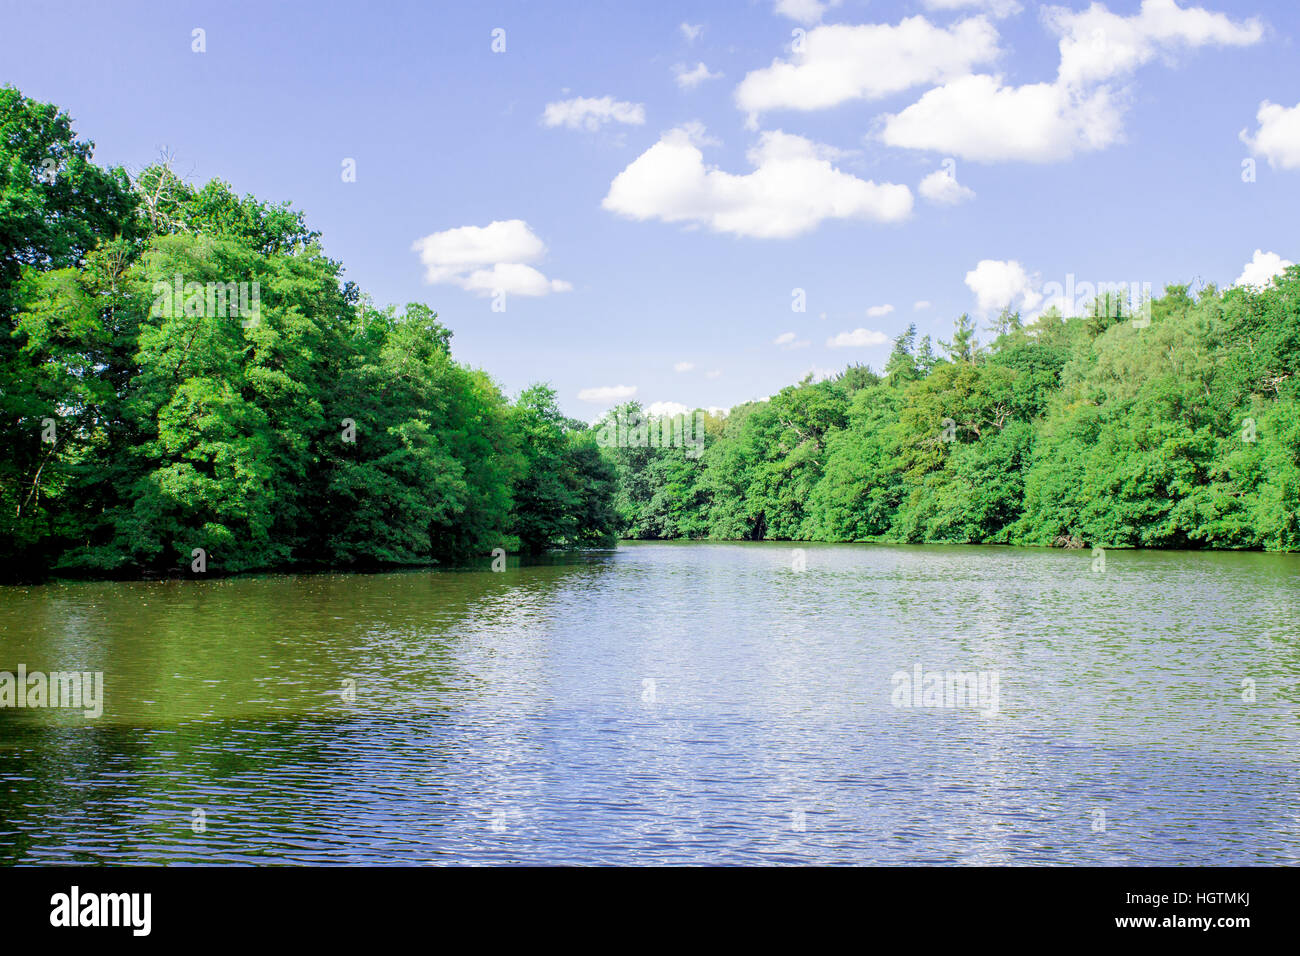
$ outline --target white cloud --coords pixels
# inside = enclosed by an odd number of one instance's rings
[[[1175,0],[1144,0],[1137,14],[1126,17],[1110,12],[1103,4],[1094,2],[1087,9],[1077,12],[1061,7],[1049,7],[1043,11],[1044,20],[1060,37],[1061,60],[1058,76],[1062,83],[1075,87],[1106,81],[1129,74],[1158,56],[1169,56],[1181,50],[1209,46],[1247,46],[1263,39],[1263,26],[1256,18],[1235,23],[1228,16],[1198,7],[1181,8]]]
[[[1240,138],[1254,154],[1264,156],[1272,168],[1287,170],[1300,169],[1300,105],[1290,108],[1266,100],[1261,103],[1256,118],[1260,125],[1257,133],[1252,137],[1246,128],[1241,131]]]
[[[1238,286],[1249,286],[1260,289],[1267,288],[1271,283],[1273,277],[1279,275],[1287,268],[1295,264],[1273,252],[1265,253],[1260,249],[1256,249],[1251,261],[1244,266],[1243,271],[1234,284]]]
[[[563,292],[572,291],[572,284],[563,280],[550,280],[532,266],[519,263],[495,263],[488,269],[477,269],[462,277],[457,281],[464,289],[487,296],[500,291],[525,296],[543,296],[551,292]]]
[[[466,226],[431,234],[415,241],[412,245],[425,267],[425,281],[431,284],[451,284],[485,296],[501,292],[529,296],[541,296],[553,292],[571,291],[572,286],[568,281],[548,279],[528,263],[545,255],[545,246],[522,219],[495,221],[484,227]]]
[[[701,35],[704,28],[704,24],[690,24],[683,21],[679,27],[682,34],[688,43],[692,43]]]
[[[581,401],[597,403],[602,402],[616,402],[626,400],[634,397],[637,391],[637,386],[630,386],[618,385],[586,388],[578,391],[578,397]]]
[[[694,364],[688,361],[682,361],[674,364],[673,368],[675,372],[682,373],[690,372],[695,368]]]
[[[787,60],[775,59],[770,66],[749,72],[735,90],[736,106],[752,115],[774,109],[814,110],[832,107],[851,100],[881,98],[918,85],[939,82],[968,73],[975,65],[993,62],[998,55],[997,30],[984,18],[965,19],[947,28],[937,27],[921,16],[913,16],[894,26],[882,24],[820,26],[808,32],[800,49]]]
[[[918,191],[922,197],[936,204],[953,205],[974,199],[976,194],[973,190],[957,182],[956,178],[947,170],[941,169],[933,172],[925,177],[918,186]]]
[[[645,410],[648,416],[661,417],[665,416],[674,417],[688,413],[693,410],[682,403],[667,401],[659,401],[648,404]]]
[[[694,68],[688,69],[684,64],[678,64],[673,68],[678,86],[683,89],[692,89],[709,79],[714,79],[722,77],[722,72],[712,73],[703,62],[699,62]]]
[[[722,371],[719,369],[714,369],[706,373],[706,378],[711,379],[717,379],[722,375]]]
[[[842,332],[827,340],[827,346],[832,348],[855,347],[867,347],[878,346],[886,343],[890,340],[884,333],[863,328],[858,328],[849,332]]]
[[[865,314],[870,318],[879,318],[894,312],[895,308],[891,303],[868,307]]]
[[[1174,0],[1144,0],[1138,13],[1127,17],[1112,13],[1099,1],[1080,12],[1053,6],[1043,11],[1044,23],[1059,36],[1060,63],[1054,81],[1005,87],[1000,76],[974,74],[957,77],[931,90],[906,109],[885,118],[880,137],[886,144],[905,148],[933,150],[985,162],[1012,160],[1050,162],[1068,159],[1077,153],[1108,147],[1122,138],[1126,90],[1114,85],[1157,57],[1168,59],[1177,52],[1207,46],[1247,46],[1263,37],[1263,26],[1255,19],[1238,22],[1201,8],[1183,8]]]
[[[795,332],[791,331],[780,334],[773,340],[773,344],[786,349],[804,348],[810,345],[809,340],[798,340]]]
[[[913,307],[914,311],[922,311],[931,308],[932,304],[929,300],[919,300],[915,302]]]
[[[966,274],[965,283],[976,295],[978,309],[982,312],[996,312],[1012,305],[1022,310],[1034,309],[1042,300],[1042,295],[1036,291],[1034,282],[1018,261],[980,260],[975,269]]]
[[[1022,6],[1015,0],[923,0],[923,6],[930,10],[937,11],[949,11],[975,9],[999,18],[1013,15],[1021,12]]]
[[[833,167],[824,150],[805,138],[776,131],[764,133],[747,155],[756,170],[742,176],[706,166],[691,131],[680,128],[665,133],[660,140],[615,177],[602,204],[605,209],[635,219],[701,223],[718,232],[761,238],[786,238],[808,232],[827,219],[857,219],[892,223],[908,218],[914,199],[908,186],[863,180]]]
[[[584,128],[593,132],[605,124],[613,122],[631,125],[642,125],[645,121],[645,110],[642,104],[614,100],[610,95],[598,98],[577,98],[549,103],[545,108],[542,119],[544,125],[550,127],[564,126],[573,129]]]
[[[774,7],[775,13],[789,18],[806,25],[810,25],[819,22],[829,8],[837,7],[841,4],[842,0],[781,0],[776,0]]]
[[[1003,86],[995,77],[980,74],[966,76],[930,91],[900,113],[886,117],[881,137],[887,145],[949,153],[971,160],[990,162],[1008,160],[1047,162],[1065,159],[1080,151],[1100,149],[1115,142],[1121,134],[1120,108],[1108,88],[1081,94],[1055,84],[1039,83],[1016,87]]]

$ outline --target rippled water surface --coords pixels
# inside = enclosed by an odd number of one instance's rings
[[[966,547],[805,546],[802,574],[788,545],[643,544],[505,572],[453,571],[0,588],[0,671],[103,671],[106,703],[98,720],[70,710],[0,709],[0,862],[301,863],[1300,863],[1300,558],[1294,556],[1110,551],[1100,574],[1087,553]],[[894,674],[996,671],[997,709],[896,707]]]

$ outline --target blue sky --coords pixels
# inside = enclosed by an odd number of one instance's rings
[[[727,407],[855,362],[882,367],[890,338],[915,321],[921,333],[944,339],[962,311],[986,321],[1006,302],[1031,314],[1048,304],[1051,282],[1189,283],[1255,281],[1300,255],[1300,72],[1295,45],[1300,9],[1283,0],[1116,0],[1043,5],[1015,0],[738,0],[728,3],[120,3],[0,2],[0,81],[67,110],[101,162],[139,168],[169,149],[180,173],[198,183],[217,177],[267,200],[290,200],[322,234],[326,249],[378,304],[427,301],[453,330],[456,357],[487,369],[511,393],[536,380],[554,383],[566,412],[590,420],[631,389],[639,401]],[[345,181],[344,161],[355,160],[355,181]]]

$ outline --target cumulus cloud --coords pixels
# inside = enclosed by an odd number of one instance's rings
[[[776,0],[774,7],[775,13],[789,18],[806,25],[810,25],[819,22],[829,8],[837,7],[841,4],[842,0],[781,0]]]
[[[693,363],[688,361],[683,361],[673,364],[674,372],[683,373],[692,371],[695,367]]]
[[[645,121],[645,110],[642,104],[615,100],[610,95],[598,98],[577,98],[549,103],[545,108],[542,119],[543,124],[548,127],[562,126],[573,129],[584,128],[593,132],[608,123],[619,123],[631,125],[642,125]]]
[[[528,296],[543,296],[551,292],[563,292],[572,291],[572,284],[566,281],[548,279],[534,267],[520,263],[495,263],[488,269],[477,269],[460,278],[458,282],[464,289],[486,296],[494,295],[500,292]]]
[[[634,219],[703,224],[718,232],[761,238],[788,238],[810,231],[826,219],[855,219],[893,223],[909,217],[914,199],[908,186],[860,179],[833,166],[825,149],[806,139],[778,131],[764,133],[747,155],[755,171],[743,175],[728,173],[705,164],[695,131],[680,128],[670,131],[615,177],[602,204],[605,209]]]
[[[619,385],[584,388],[578,392],[578,398],[582,401],[595,403],[624,401],[633,398],[637,391],[637,386],[632,386]]]
[[[683,89],[692,89],[709,79],[719,78],[724,74],[711,72],[703,62],[699,62],[694,68],[688,68],[683,64],[679,64],[674,67],[675,78],[679,87]]]
[[[1247,128],[1241,131],[1240,138],[1255,154],[1265,157],[1272,168],[1286,170],[1300,169],[1300,104],[1290,108],[1265,100],[1261,104],[1257,113],[1258,131],[1252,136]]]
[[[786,349],[791,349],[807,347],[811,343],[807,340],[798,340],[795,332],[791,331],[780,334],[773,340],[773,344]]]
[[[1035,288],[1036,284],[1019,262],[986,259],[980,261],[974,269],[966,274],[965,283],[976,295],[978,309],[982,312],[999,312],[1005,308],[1013,306],[1021,310],[1031,310],[1042,302],[1042,295]]]
[[[883,345],[891,340],[882,332],[860,328],[850,331],[842,332],[828,339],[826,345],[832,348],[859,347],[869,347]]]
[[[688,43],[692,43],[701,35],[704,28],[703,24],[691,24],[683,22],[678,26],[683,36]]]
[[[918,186],[918,191],[922,197],[934,203],[944,205],[953,205],[974,199],[976,194],[973,190],[959,183],[949,170],[941,169],[926,176]]]
[[[879,318],[894,312],[896,308],[891,304],[881,304],[867,308],[866,313],[869,318]]]
[[[929,309],[933,304],[927,300],[919,300],[914,303],[913,309],[916,311],[921,311]]]
[[[1272,279],[1294,264],[1273,252],[1264,253],[1261,249],[1256,249],[1251,261],[1244,266],[1242,273],[1233,285],[1253,287],[1259,289],[1267,288],[1271,283]]]
[[[848,101],[878,99],[918,85],[939,82],[968,73],[976,65],[993,62],[998,55],[998,31],[982,17],[966,19],[946,28],[931,24],[924,16],[904,18],[899,24],[827,25],[810,30],[790,59],[775,59],[770,66],[750,72],[735,89],[737,107],[752,115],[775,109],[814,110],[832,107]]]
[[[1263,39],[1263,26],[1256,18],[1234,23],[1228,16],[1198,7],[1181,8],[1175,0],[1144,0],[1138,12],[1128,17],[1110,12],[1103,4],[1095,2],[1081,12],[1053,6],[1044,10],[1044,20],[1060,37],[1059,46],[1061,58],[1058,76],[1062,83],[1076,87],[1110,80],[1130,74],[1155,58],[1205,46],[1248,46]]]
[[[553,292],[571,291],[572,286],[569,282],[547,278],[529,263],[545,255],[545,246],[523,220],[495,221],[484,227],[466,226],[430,234],[411,244],[425,266],[425,281],[431,284],[451,284],[482,295],[493,295],[501,292],[529,296],[541,296]]]
[[[995,77],[975,73],[931,90],[901,112],[887,117],[881,135],[886,145],[946,152],[967,159],[985,162],[1012,160],[1047,162],[1069,158],[1080,151],[1101,149],[1115,142],[1122,133],[1119,104],[1107,88],[1083,93],[1050,82],[1006,87]]]
[[[1244,46],[1259,42],[1264,30],[1257,20],[1236,21],[1198,7],[1181,8],[1175,0],[1144,0],[1138,12],[1128,17],[1110,12],[1104,4],[1095,2],[1082,12],[1054,6],[1043,11],[1044,22],[1059,38],[1060,62],[1055,80],[1010,87],[997,75],[971,74],[956,77],[927,92],[917,102],[884,120],[881,137],[886,144],[906,148],[933,150],[985,162],[1009,160],[1052,162],[1069,158],[1077,153],[1105,148],[1120,140],[1126,96],[1118,84],[1151,60],[1206,46]]]

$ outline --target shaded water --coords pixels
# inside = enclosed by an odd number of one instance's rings
[[[1110,551],[1100,574],[1087,553],[968,547],[803,546],[807,569],[796,573],[788,544],[633,544],[552,564],[487,571],[273,577],[157,583],[83,583],[0,589],[0,671],[103,670],[106,702],[99,720],[68,710],[0,709],[0,862],[709,863],[1300,863],[1300,556]],[[997,710],[894,707],[894,673],[995,670],[999,679]],[[1255,701],[1242,700],[1244,679],[1254,680]]]

